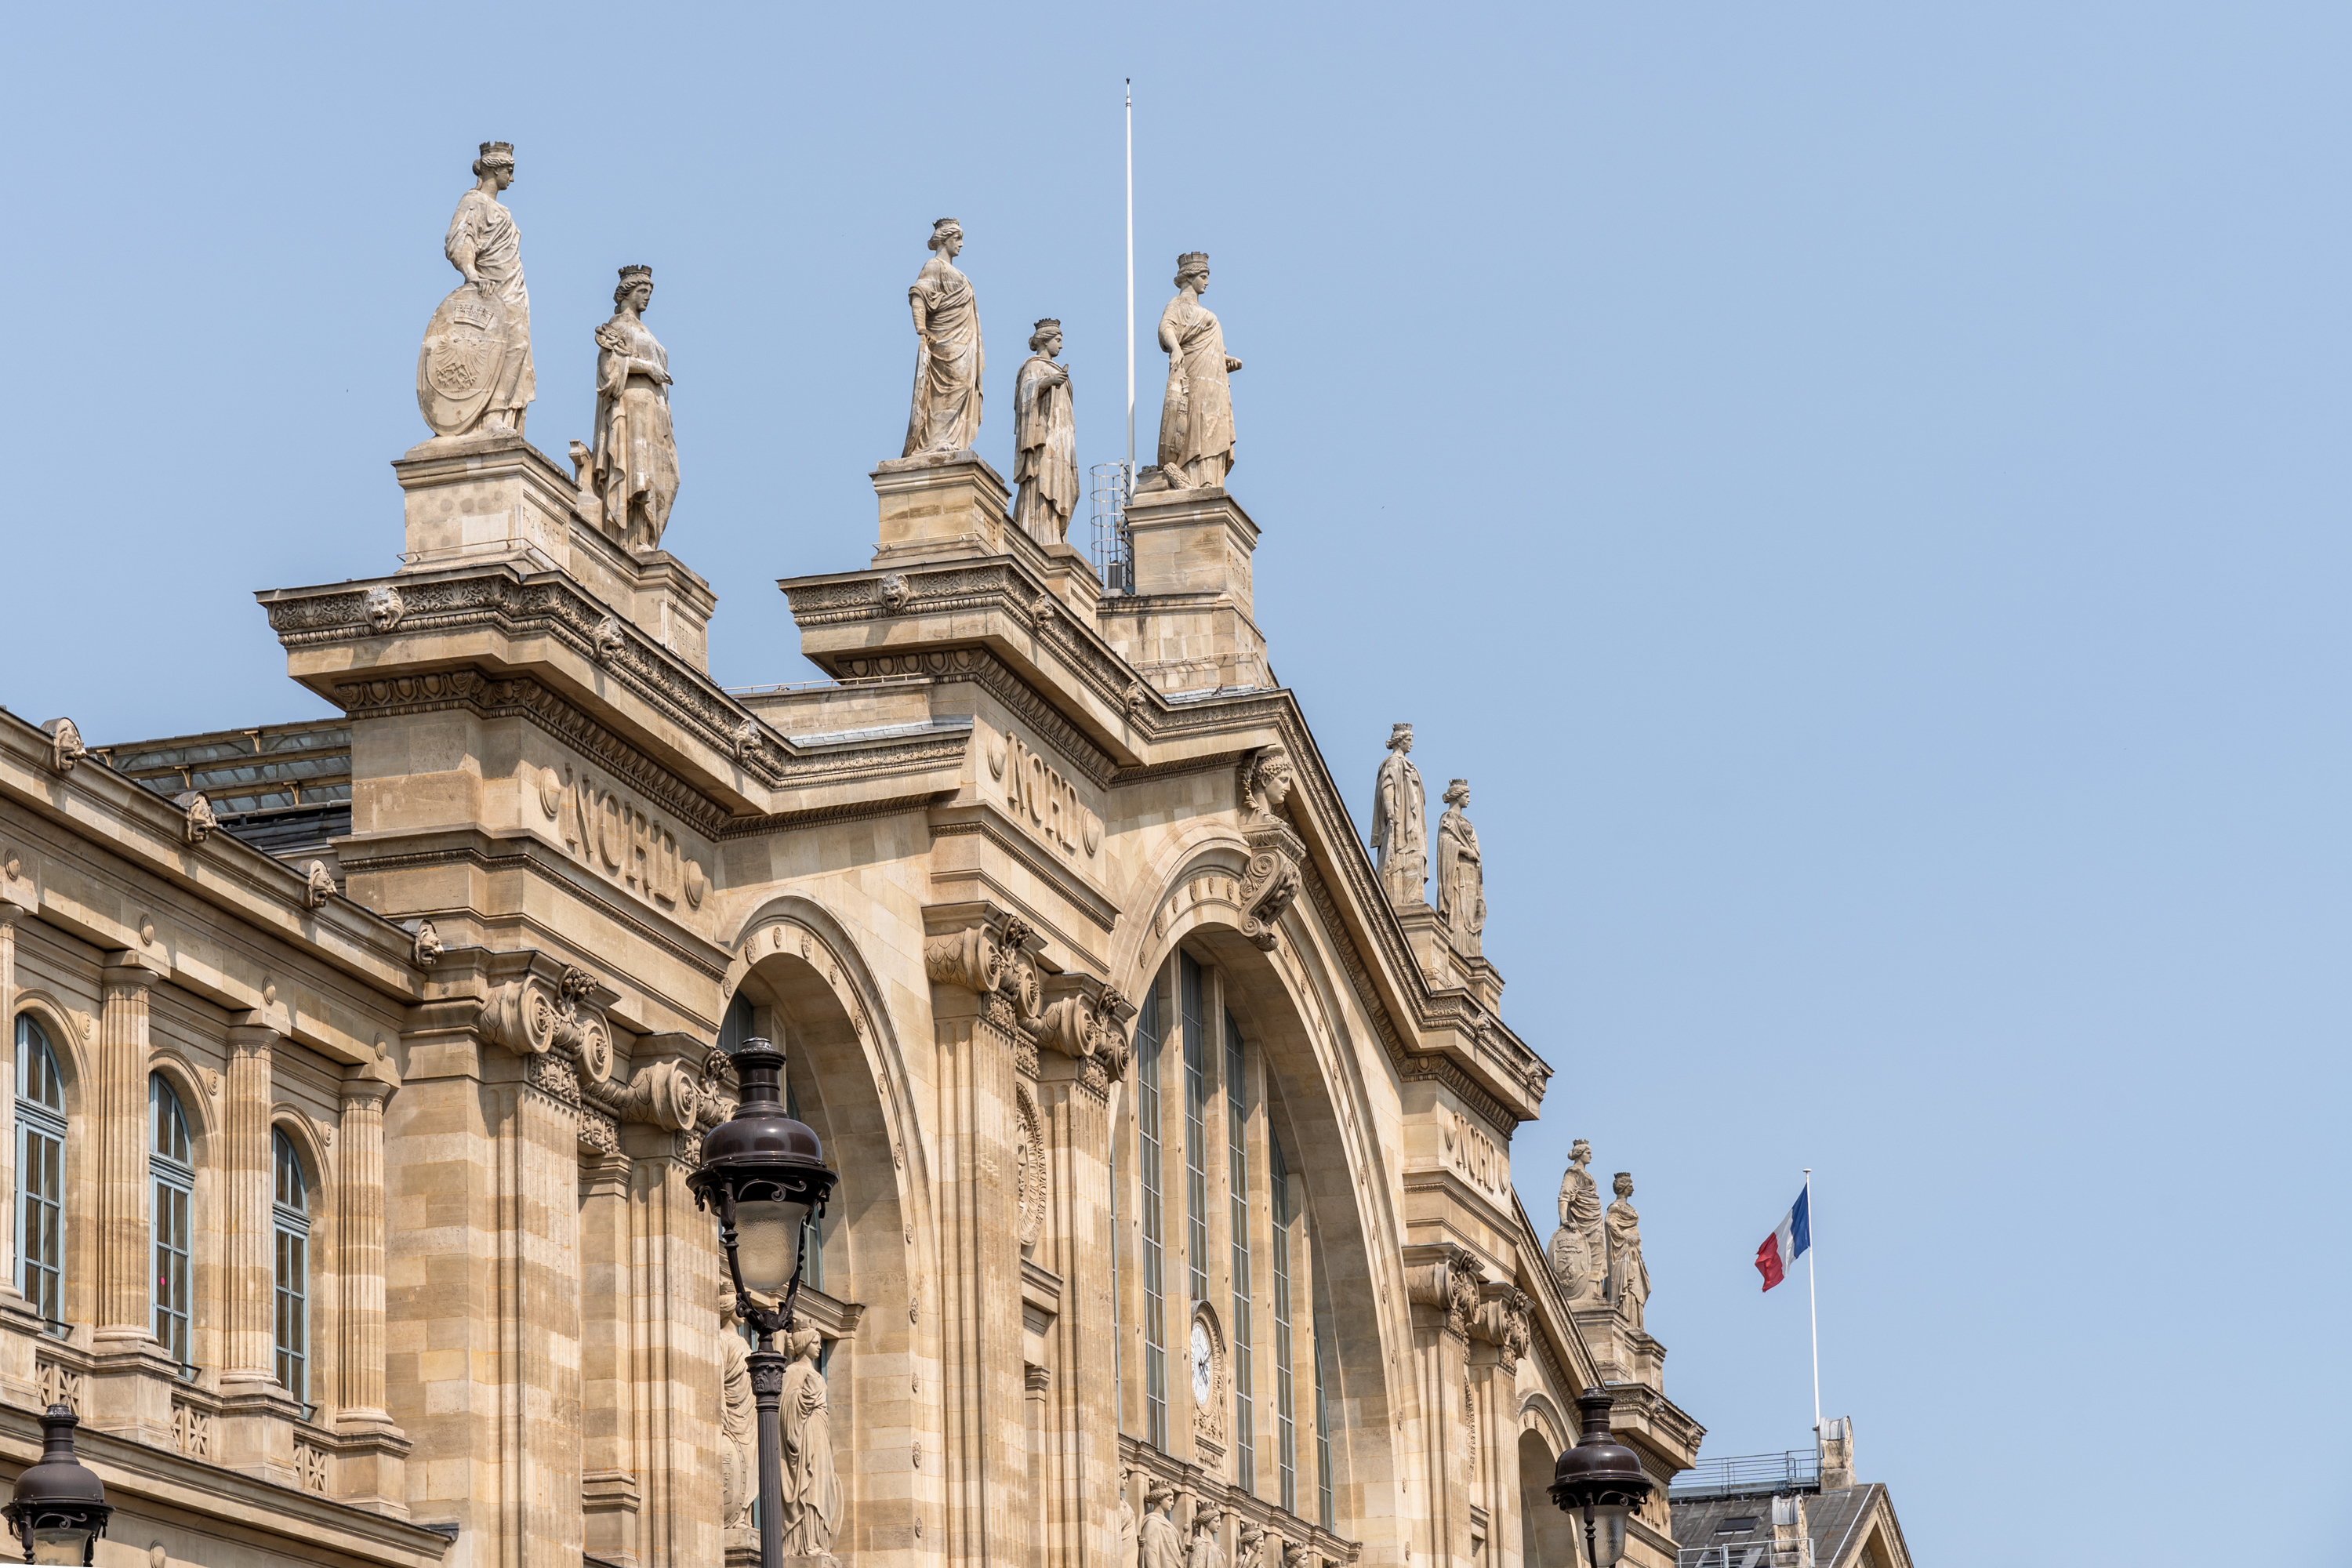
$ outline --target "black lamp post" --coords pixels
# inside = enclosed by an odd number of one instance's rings
[[[782,1461],[778,1414],[788,1357],[775,1349],[774,1336],[793,1328],[793,1310],[801,1280],[804,1226],[812,1213],[821,1217],[837,1175],[824,1167],[822,1145],[814,1130],[787,1115],[780,1096],[785,1057],[765,1039],[748,1039],[732,1056],[741,1093],[736,1112],[705,1134],[699,1167],[688,1179],[699,1207],[717,1210],[720,1236],[742,1317],[757,1332],[757,1347],[748,1359],[758,1413],[761,1568],[782,1568]],[[770,1310],[756,1306],[752,1292],[781,1299],[781,1309]]]
[[[1612,1439],[1610,1419],[1612,1399],[1603,1389],[1588,1387],[1577,1399],[1582,1429],[1578,1444],[1559,1455],[1549,1494],[1558,1508],[1582,1520],[1591,1568],[1612,1568],[1623,1557],[1629,1516],[1646,1500],[1654,1487],[1633,1451]]]
[[[1,1512],[24,1548],[24,1561],[29,1563],[89,1565],[93,1561],[95,1546],[112,1510],[99,1478],[77,1459],[72,1435],[79,1422],[68,1404],[51,1404],[41,1417],[46,1445],[42,1458],[18,1476],[12,1500]]]

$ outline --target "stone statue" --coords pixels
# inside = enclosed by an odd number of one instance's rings
[[[1572,1145],[1570,1161],[1563,1176],[1559,1196],[1559,1225],[1550,1240],[1549,1258],[1555,1276],[1570,1307],[1597,1304],[1607,1288],[1606,1248],[1602,1212],[1595,1182],[1587,1170],[1592,1155],[1589,1142],[1579,1138]]]
[[[968,279],[951,264],[964,244],[960,224],[953,218],[938,219],[927,246],[934,252],[908,292],[919,349],[904,457],[950,455],[971,446],[981,425],[984,356],[975,294]]]
[[[657,550],[678,486],[678,470],[668,398],[671,381],[665,350],[641,320],[654,291],[648,266],[621,268],[612,319],[596,329],[598,378],[592,481],[602,502],[604,527],[631,549]]]
[[[1076,457],[1072,389],[1068,369],[1055,362],[1063,348],[1063,333],[1058,320],[1039,320],[1030,342],[1034,355],[1023,364],[1016,380],[1014,479],[1018,487],[1014,521],[1034,540],[1045,544],[1065,542],[1080,488]]]
[[[1136,1473],[1130,1468],[1121,1468],[1119,1507],[1115,1523],[1117,1541],[1113,1560],[1114,1568],[1138,1568],[1139,1535],[1139,1519],[1130,1489],[1135,1484]]]
[[[1224,1510],[1208,1506],[1205,1502],[1196,1502],[1192,1521],[1192,1537],[1184,1568],[1225,1568],[1225,1558],[1217,1540]]]
[[[520,262],[519,226],[497,196],[514,181],[513,148],[505,142],[484,142],[473,168],[478,184],[461,196],[445,239],[445,254],[466,281],[441,303],[427,328],[420,355],[417,389],[420,409],[436,437],[465,435],[491,424],[503,424],[520,437],[527,405],[535,396],[535,380],[530,342],[529,300]]]
[[[788,1352],[793,1358],[784,1374],[779,1415],[782,1454],[782,1547],[787,1555],[828,1555],[842,1513],[843,1491],[835,1465],[825,1382],[817,1365],[822,1339],[814,1329],[802,1328],[792,1333]]]
[[[1295,769],[1285,747],[1278,743],[1271,743],[1253,752],[1244,766],[1241,793],[1243,804],[1252,818],[1278,816],[1295,784]]]
[[[1289,1542],[1285,1544],[1282,1553],[1282,1568],[1319,1568],[1319,1559],[1311,1552],[1307,1543],[1300,1542]]]
[[[1185,1568],[1182,1545],[1171,1516],[1176,1496],[1175,1489],[1163,1480],[1154,1479],[1149,1482],[1145,1496],[1145,1510],[1138,1533],[1137,1568]]]
[[[1637,1212],[1630,1201],[1634,1187],[1630,1173],[1616,1173],[1612,1185],[1617,1199],[1608,1208],[1606,1218],[1608,1247],[1608,1295],[1622,1319],[1633,1328],[1642,1328],[1650,1283],[1642,1252]]]
[[[1160,345],[1170,355],[1170,370],[1160,429],[1159,463],[1162,479],[1171,488],[1223,486],[1234,462],[1234,431],[1228,376],[1242,368],[1242,362],[1226,354],[1218,318],[1198,303],[1211,276],[1205,252],[1181,256],[1175,283],[1179,292],[1164,310],[1158,335]]]
[[[1252,1521],[1244,1521],[1237,1525],[1235,1550],[1233,1560],[1233,1568],[1258,1568],[1265,1534],[1265,1529]]]
[[[1408,759],[1414,741],[1411,723],[1396,723],[1388,744],[1390,753],[1378,771],[1370,840],[1383,884],[1391,901],[1402,906],[1423,903],[1427,870],[1427,837],[1424,789],[1416,767]]]
[[[1437,851],[1438,912],[1458,952],[1473,956],[1480,954],[1479,936],[1486,920],[1481,857],[1476,833],[1465,814],[1470,793],[1466,780],[1454,779],[1442,796],[1448,806],[1439,824]]]
[[[757,1408],[748,1363],[748,1348],[740,1331],[738,1298],[731,1285],[722,1282],[718,1292],[722,1396],[719,1416],[721,1434],[721,1531],[748,1530],[757,1492],[756,1429]]]

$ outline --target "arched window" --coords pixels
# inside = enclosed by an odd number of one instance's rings
[[[1219,966],[1195,952],[1179,951],[1139,1000],[1134,1038],[1131,1122],[1122,1122],[1115,1152],[1119,1212],[1134,1214],[1135,1225],[1117,1232],[1133,1251],[1118,1262],[1141,1327],[1142,1398],[1121,1415],[1146,1443],[1170,1452],[1173,1399],[1167,1361],[1173,1337],[1179,1384],[1221,1388],[1213,1424],[1222,1427],[1236,1488],[1334,1529],[1325,1382],[1331,1374],[1316,1234],[1295,1157],[1299,1152],[1280,1090],[1240,998]],[[1214,1314],[1216,1332],[1193,1327],[1201,1313]]]
[[[17,1155],[20,1189],[16,1237],[20,1263],[19,1289],[47,1322],[52,1332],[62,1332],[62,1280],[65,1154],[67,1130],[61,1073],[45,1034],[30,1015],[19,1015],[16,1026],[17,1116],[19,1128]]]
[[[310,1219],[307,1183],[293,1143],[282,1131],[273,1131],[274,1178],[273,1211],[275,1250],[275,1342],[277,1380],[299,1402],[309,1405],[308,1370],[309,1366],[308,1275]]]
[[[151,1182],[152,1193],[153,1331],[163,1352],[181,1365],[184,1376],[194,1375],[191,1353],[193,1150],[188,1122],[180,1098],[162,1075],[151,1075]]]

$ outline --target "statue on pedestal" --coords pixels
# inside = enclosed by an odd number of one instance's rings
[[[1486,920],[1481,855],[1476,833],[1465,814],[1470,792],[1465,779],[1454,779],[1443,795],[1447,806],[1439,825],[1436,871],[1439,914],[1457,951],[1472,957],[1481,953],[1479,938]]]
[[[650,267],[622,267],[612,319],[596,329],[598,378],[592,482],[601,500],[605,529],[634,550],[657,550],[678,486],[678,470],[668,398],[671,383],[665,350],[641,319],[654,292]]]
[[[1382,883],[1391,901],[1402,907],[1423,902],[1427,868],[1427,836],[1424,790],[1416,767],[1408,758],[1414,741],[1411,723],[1396,723],[1388,744],[1390,753],[1378,771],[1370,837]]]
[[[783,1552],[794,1556],[827,1556],[842,1515],[843,1489],[836,1469],[825,1383],[817,1364],[822,1341],[815,1329],[803,1328],[792,1332],[788,1352],[793,1359],[784,1374],[779,1414],[782,1456],[782,1505],[781,1515]]]
[[[1182,1545],[1171,1516],[1177,1492],[1168,1482],[1154,1479],[1148,1483],[1145,1498],[1145,1510],[1139,1528],[1136,1568],[1184,1568]]]
[[[1218,318],[1198,303],[1210,278],[1207,254],[1195,252],[1181,256],[1175,283],[1180,291],[1164,310],[1159,331],[1159,343],[1170,355],[1170,370],[1160,424],[1158,454],[1160,477],[1170,488],[1222,487],[1234,463],[1234,430],[1228,374],[1242,368],[1242,360],[1227,355]]]
[[[1016,380],[1014,479],[1018,487],[1014,521],[1041,544],[1065,543],[1078,492],[1078,472],[1076,458],[1072,389],[1068,369],[1055,362],[1064,343],[1061,325],[1055,319],[1038,320],[1030,343],[1034,355],[1023,364]]]
[[[919,343],[919,354],[908,433],[902,457],[946,456],[971,446],[982,420],[982,382],[984,356],[975,296],[969,279],[951,264],[963,245],[963,233],[955,218],[938,219],[927,246],[934,252],[908,292]]]
[[[721,1531],[748,1531],[757,1491],[755,1443],[757,1411],[748,1361],[749,1351],[741,1334],[737,1296],[731,1286],[722,1282],[719,1290],[721,1387],[720,1425]]]
[[[527,405],[536,395],[530,347],[529,299],[520,258],[520,231],[511,214],[496,197],[514,181],[515,163],[510,143],[484,142],[473,168],[478,184],[461,197],[445,238],[445,254],[466,281],[439,305],[427,328],[420,353],[417,390],[420,410],[436,437],[464,436],[490,424],[503,424],[520,437]]]
[[[1642,1329],[1650,1283],[1643,1256],[1637,1212],[1629,1201],[1634,1187],[1630,1173],[1616,1173],[1612,1184],[1616,1198],[1607,1210],[1606,1226],[1609,1249],[1608,1267],[1608,1297],[1626,1323],[1633,1329]]]
[[[1595,1182],[1587,1170],[1592,1154],[1589,1142],[1579,1138],[1572,1145],[1570,1161],[1564,1173],[1559,1195],[1559,1225],[1550,1241],[1549,1260],[1570,1307],[1598,1305],[1604,1296],[1607,1276],[1603,1216]]]
[[[1192,1535],[1185,1568],[1225,1568],[1225,1558],[1217,1539],[1224,1510],[1208,1506],[1205,1501],[1196,1501],[1192,1521]]]

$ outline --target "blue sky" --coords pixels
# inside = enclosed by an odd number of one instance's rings
[[[510,140],[538,349],[538,445],[587,434],[593,340],[619,264],[654,266],[685,474],[668,543],[719,591],[713,670],[730,684],[807,678],[775,577],[862,565],[874,538],[868,468],[898,449],[911,359],[904,294],[934,216],[958,216],[993,357],[982,450],[1007,472],[1011,378],[1034,317],[1065,321],[1084,462],[1121,447],[1119,79],[1137,78],[1139,307],[1144,351],[1179,250],[1207,249],[1236,376],[1237,491],[1260,523],[1259,616],[1360,818],[1391,722],[1414,721],[1424,775],[1473,780],[1507,1016],[1560,1070],[1513,1163],[1542,1230],[1570,1138],[1637,1177],[1670,1390],[1726,1455],[1802,1445],[1811,1418],[1802,1289],[1759,1297],[1748,1257],[1814,1165],[1824,1403],[1856,1420],[1863,1475],[1890,1483],[1920,1561],[2171,1561],[2243,1544],[2268,1563],[2334,1561],[2347,1489],[2344,1118],[2352,753],[2346,744],[2347,14],[2340,6],[2135,5],[883,8],[807,12],[639,6],[19,10],[7,106],[14,310],[0,700],[36,721],[70,712],[93,742],[309,716],[249,591],[389,571],[400,539],[390,459],[424,435],[412,398],[416,336],[453,279],[439,241],[477,141]],[[2179,1494],[2178,1453],[2218,1426],[2258,1465],[2227,1498]],[[1150,451],[1162,360],[1141,353],[1139,441]]]

